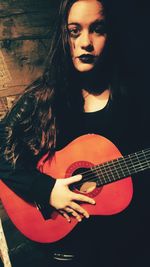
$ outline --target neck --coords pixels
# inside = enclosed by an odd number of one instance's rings
[[[78,78],[80,90],[81,90],[84,101],[84,111],[87,112],[94,112],[103,109],[106,105],[109,99],[110,94],[108,78],[106,74],[103,73],[103,76],[101,73],[101,75],[94,70],[90,71],[92,72],[82,73],[78,73]]]
[[[102,93],[96,95],[88,92],[84,89],[83,88],[82,93],[84,100],[84,111],[87,112],[94,112],[100,110],[101,110],[107,105],[109,98],[110,94],[110,90],[109,89],[105,89]]]
[[[89,94],[98,95],[105,91],[109,86],[109,80],[106,74],[102,73],[103,74],[98,73],[96,70],[92,70],[92,71],[85,73],[78,73],[77,75],[77,79],[79,83],[80,90],[82,91],[83,89],[87,91]]]

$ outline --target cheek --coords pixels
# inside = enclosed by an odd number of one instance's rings
[[[101,54],[101,53],[103,50],[106,44],[107,38],[108,37],[102,36],[104,37],[100,37],[100,39],[95,41],[95,45],[94,46],[97,53],[97,54]]]
[[[74,56],[75,52],[75,46],[76,48],[75,41],[76,40],[70,40],[69,43],[71,55]]]

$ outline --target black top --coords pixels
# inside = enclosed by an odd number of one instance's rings
[[[145,255],[149,249],[149,227],[150,223],[149,208],[149,195],[150,181],[148,178],[149,171],[135,176],[133,180],[134,190],[133,198],[128,208],[118,214],[111,216],[97,216],[96,221],[94,216],[89,220],[85,220],[68,236],[63,240],[59,242],[58,246],[63,247],[68,243],[70,247],[79,246],[79,250],[84,250],[87,255],[92,251],[97,259],[100,257],[100,262],[105,262],[107,267],[107,261],[116,262],[116,266],[142,266],[144,264]],[[149,133],[148,125],[149,123],[149,117],[144,110],[144,106],[139,109],[140,99],[124,96],[119,98],[110,99],[106,107],[100,111],[89,113],[83,113],[79,116],[73,118],[69,116],[63,120],[60,128],[60,132],[57,141],[57,150],[62,148],[75,138],[84,134],[91,133],[99,134],[111,140],[119,149],[124,155],[148,147],[149,143],[148,137]],[[43,206],[47,205],[50,193],[54,184],[54,180],[47,175],[39,173],[36,169],[32,170],[24,169],[24,165],[14,170],[11,168],[1,155],[0,164],[0,175],[2,180],[17,193],[29,201],[35,201]],[[3,138],[3,133],[4,125],[1,124],[1,138]],[[137,264],[141,261],[141,265]],[[89,240],[89,244],[87,241],[84,240]]]
[[[132,106],[132,99],[127,98],[127,96],[119,97],[119,98],[110,99],[105,108],[96,112],[82,113],[77,117],[69,115],[63,119],[57,139],[57,150],[59,150],[77,137],[89,133],[94,133],[102,135],[112,141],[120,150],[124,154],[136,151],[145,146],[146,144],[145,134],[147,133],[146,124],[148,125],[148,115],[147,118],[147,122],[143,119],[141,110],[138,106],[138,103],[135,98]],[[9,120],[6,119],[0,123],[0,143],[3,144],[0,159],[0,177],[9,187],[26,200],[30,202],[36,202],[43,205],[49,202],[49,196],[56,180],[50,178],[48,175],[42,174],[36,169],[36,165],[39,159],[35,157],[34,160],[29,156],[28,151],[25,164],[17,162],[15,169],[3,158],[3,148],[5,145],[5,129],[9,123],[10,117]],[[13,111],[11,116],[11,120],[15,119],[15,115],[21,109],[21,105],[18,105],[18,108]],[[142,126],[144,126],[146,130],[141,133]]]

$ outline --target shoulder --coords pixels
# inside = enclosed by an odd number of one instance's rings
[[[3,121],[2,122],[0,127],[3,128],[7,126],[12,126],[17,123],[19,123],[28,117],[32,115],[35,109],[36,104],[36,100],[35,97],[27,92],[25,92],[15,103],[11,109],[6,115]]]

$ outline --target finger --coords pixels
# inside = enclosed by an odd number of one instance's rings
[[[82,220],[82,219],[80,215],[74,210],[71,208],[67,207],[65,210],[78,220],[80,223]]]
[[[69,178],[67,178],[65,179],[66,185],[69,185],[76,182],[80,181],[82,179],[82,175],[76,175],[74,176],[73,176]]]
[[[69,216],[66,212],[60,210],[59,212],[61,213],[63,217],[67,219],[68,222],[71,222],[71,220]]]
[[[73,195],[73,199],[77,201],[86,202],[91,204],[95,204],[96,203],[95,200],[87,196],[80,194],[72,193]]]
[[[70,205],[71,208],[77,212],[83,215],[84,217],[89,218],[89,214],[86,210],[76,203],[74,202],[73,201]]]

